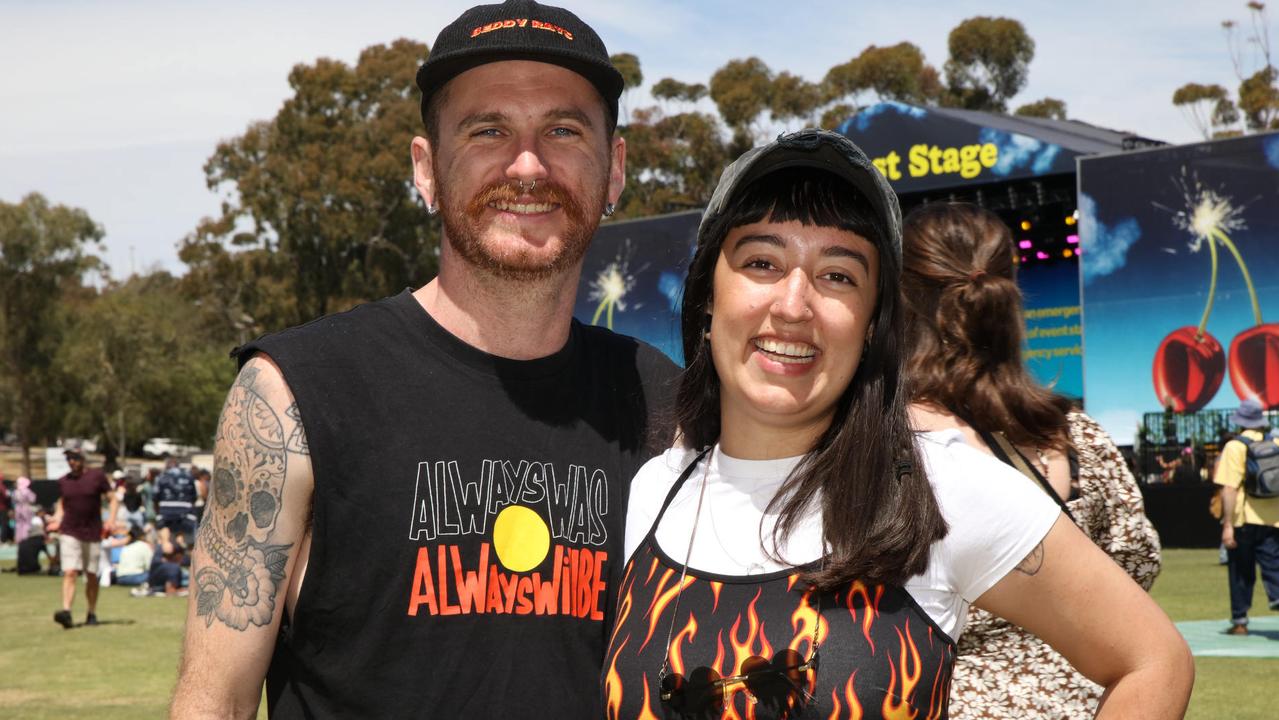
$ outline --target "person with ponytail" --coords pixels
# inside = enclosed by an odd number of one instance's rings
[[[681,322],[685,367],[677,393],[678,444],[644,465],[630,487],[623,569],[599,691],[607,718],[947,718],[956,645],[970,606],[986,608],[1050,640],[1107,690],[1106,717],[1177,718],[1188,702],[1193,666],[1186,646],[1160,608],[1069,521],[1050,498],[1014,470],[965,443],[957,432],[917,433],[911,428],[905,371],[908,352],[902,293],[901,217],[896,196],[865,154],[843,135],[804,129],[751,150],[725,169],[700,225],[683,293]]]
[[[1022,296],[1015,280],[1015,250],[1009,228],[993,213],[968,203],[929,203],[912,212],[905,221],[902,283],[911,353],[907,368],[913,396],[911,419],[918,430],[956,433],[972,446],[1020,470],[1027,486],[1038,486],[1088,538],[1147,591],[1161,568],[1158,534],[1144,514],[1140,490],[1112,440],[1092,418],[1074,408],[1068,399],[1035,382],[1022,361],[1023,334]],[[1066,719],[1092,716],[1105,689],[1086,677],[1041,639],[980,608],[973,612],[959,641],[952,691],[951,718]]]

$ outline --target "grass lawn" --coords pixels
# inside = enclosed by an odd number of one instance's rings
[[[0,689],[0,717],[27,720],[86,718],[97,720],[164,718],[176,676],[186,605],[186,598],[133,598],[126,587],[101,588],[97,614],[101,623],[98,627],[83,627],[85,609],[82,583],[74,609],[76,627],[68,631],[52,621],[52,613],[59,608],[61,577],[0,575]],[[0,564],[12,568],[13,560]],[[265,704],[258,716],[265,718]]]
[[[30,720],[77,718],[104,720],[164,717],[176,674],[181,632],[185,614],[185,599],[129,597],[126,587],[103,588],[98,613],[103,625],[93,628],[62,629],[50,619],[58,604],[61,578],[21,577],[7,572],[0,579],[0,717]],[[1204,720],[1228,717],[1234,720],[1269,720],[1276,716],[1272,700],[1260,688],[1274,687],[1279,659],[1196,658],[1197,678],[1187,719]],[[1151,593],[1175,621],[1225,619],[1229,608],[1224,567],[1217,565],[1215,550],[1165,550],[1164,570]],[[83,622],[83,592],[76,603],[76,623]],[[1255,607],[1266,612],[1259,582]],[[12,560],[0,564],[11,568]]]
[[[1228,717],[1234,720],[1271,720],[1277,716],[1273,701],[1261,688],[1276,687],[1275,675],[1279,670],[1279,659],[1264,659],[1197,657],[1195,686],[1186,718],[1193,720],[1214,720]],[[1152,590],[1152,596],[1174,621],[1221,619],[1223,630],[1228,625],[1229,600],[1225,566],[1218,564],[1216,550],[1167,549],[1163,555],[1163,569]],[[1268,612],[1266,599],[1258,577],[1253,600],[1253,616],[1265,616]]]

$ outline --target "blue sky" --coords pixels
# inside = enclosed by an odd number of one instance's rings
[[[325,56],[353,62],[362,48],[406,36],[432,43],[440,28],[472,3],[453,1],[293,2],[113,0],[0,0],[0,200],[14,202],[33,189],[58,202],[84,208],[106,228],[104,255],[117,277],[157,267],[182,272],[175,245],[203,216],[217,213],[219,198],[205,188],[202,166],[218,141],[240,134],[251,121],[270,118],[288,94],[286,76],[292,65]],[[946,2],[812,2],[783,4],[750,0],[704,2],[581,0],[567,5],[599,30],[611,52],[631,51],[640,57],[647,85],[667,75],[689,82],[706,82],[713,71],[731,58],[758,55],[775,70],[787,69],[814,81],[869,45],[912,41],[939,69],[946,59],[946,33],[963,19],[978,15],[1008,16],[1021,20],[1038,45],[1028,85],[1013,105],[1052,95],[1067,101],[1071,118],[1174,142],[1196,141],[1195,133],[1169,101],[1175,88],[1190,80],[1235,85],[1219,22],[1226,18],[1246,19],[1243,0],[1115,0]],[[630,105],[647,104],[641,93]]]

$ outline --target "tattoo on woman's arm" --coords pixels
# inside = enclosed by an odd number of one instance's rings
[[[1037,574],[1042,567],[1044,560],[1044,547],[1041,541],[1031,551],[1014,569],[1028,576],[1033,576]]]
[[[259,370],[251,364],[244,368],[228,395],[217,431],[211,499],[197,538],[208,560],[194,577],[198,615],[210,626],[216,618],[229,628],[243,631],[251,625],[267,626],[273,617],[277,594],[284,581],[290,543],[273,542],[282,501],[290,454],[303,455],[309,453],[295,403],[280,416],[263,397],[258,380]]]

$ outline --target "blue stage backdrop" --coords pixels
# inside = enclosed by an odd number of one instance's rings
[[[1268,408],[1279,407],[1279,318],[1279,134],[1268,134],[1080,160],[1079,199],[1084,339],[1084,393],[1087,409],[1121,443],[1132,443],[1142,414],[1171,406],[1176,413],[1237,406],[1241,398],[1256,397]]]
[[[1026,344],[1022,354],[1028,368],[1040,383],[1075,400],[1083,397],[1082,335],[1079,284],[1079,265],[1074,262],[1059,261],[1054,263],[1036,263],[1019,266],[1017,274],[1018,284],[1023,294],[1023,310],[1026,328]]]
[[[648,218],[602,224],[593,239],[585,259],[577,296],[574,315],[580,322],[608,327],[617,332],[639,338],[658,348],[679,364],[683,364],[679,317],[684,279],[696,242],[696,231],[702,212],[698,210]]]

